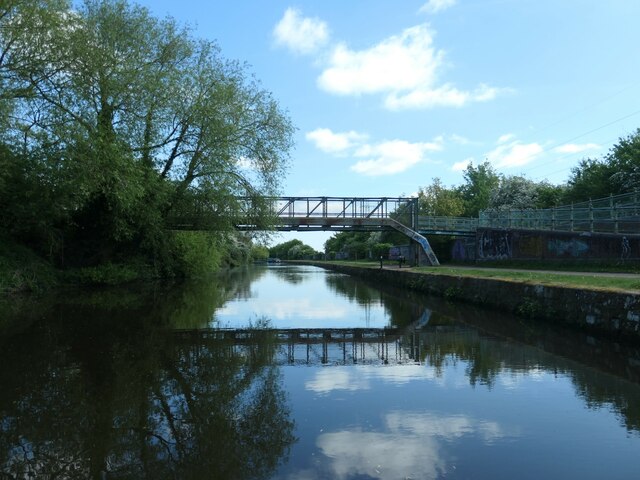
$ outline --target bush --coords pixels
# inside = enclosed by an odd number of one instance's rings
[[[0,293],[33,292],[40,292],[58,284],[58,276],[55,270],[50,263],[38,256],[27,248],[16,244],[5,239],[0,239]]]
[[[208,232],[173,232],[174,254],[176,258],[174,275],[184,277],[201,277],[216,271],[222,265],[225,255],[229,250],[225,244],[223,236]]]
[[[65,280],[70,283],[85,285],[116,285],[133,281],[144,277],[143,268],[136,268],[136,266],[131,264],[115,264],[110,262],[94,267],[87,267],[71,270],[65,273]]]

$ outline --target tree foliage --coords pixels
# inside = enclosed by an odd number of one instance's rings
[[[467,167],[463,175],[465,182],[460,188],[460,193],[464,202],[464,216],[473,217],[477,217],[480,211],[488,208],[492,193],[499,186],[499,176],[495,171],[490,162],[486,161],[475,168],[471,162]]]
[[[427,216],[462,216],[465,212],[465,203],[459,189],[445,187],[439,178],[434,178],[431,185],[419,189],[418,197],[419,205],[419,214]]]
[[[640,128],[633,133],[620,139],[602,159],[583,159],[571,172],[568,182],[568,186],[564,201],[569,202],[578,202],[620,194],[629,193],[640,188]]]
[[[319,253],[311,246],[304,244],[300,239],[295,239],[281,243],[269,248],[269,257],[273,258],[288,259],[299,259],[312,258]]]
[[[207,219],[207,225],[219,231],[229,230],[244,206],[237,197],[275,195],[286,168],[294,130],[286,114],[241,63],[226,60],[215,43],[197,39],[172,19],[156,19],[147,9],[119,0],[86,0],[75,9],[65,0],[12,0],[0,9],[0,124],[4,163],[8,163],[0,180],[0,199],[11,208],[1,217],[4,230],[47,251],[59,250],[63,242],[80,263],[98,263],[140,248],[155,258],[168,252],[166,230],[174,219],[193,214]]]
[[[501,176],[499,178],[499,183],[496,189],[492,191],[489,203],[488,208],[492,210],[521,210],[535,208],[549,208],[557,205],[560,199],[564,189],[558,186],[554,186],[545,181],[541,182],[536,182],[521,176]]]

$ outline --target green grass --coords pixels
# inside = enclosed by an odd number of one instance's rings
[[[407,271],[440,275],[445,275],[463,277],[487,278],[539,285],[552,285],[556,286],[611,290],[640,291],[640,277],[625,277],[599,276],[591,272],[581,272],[577,274],[557,273],[534,271],[515,271],[507,268],[499,269],[495,264],[490,266],[491,270],[479,268],[454,266],[424,267],[414,267]],[[379,268],[379,262],[365,261],[331,261],[327,263],[366,268]],[[397,267],[397,262],[387,261],[385,267]]]
[[[588,260],[564,260],[560,261],[544,260],[505,260],[501,261],[484,261],[474,266],[485,268],[515,269],[583,272],[622,273],[629,273],[640,274],[640,263],[636,261],[627,261],[623,263],[620,261]],[[458,266],[454,261],[446,265],[449,266]],[[463,263],[460,266],[470,266]]]
[[[523,283],[572,287],[582,287],[599,289],[636,291],[640,291],[640,275],[636,278],[600,276],[596,274],[585,272],[575,275],[560,273],[540,272],[532,271],[524,272],[505,269],[487,270],[468,268],[463,268],[441,266],[441,267],[416,267],[412,271],[442,275],[463,276],[482,278],[490,278]]]

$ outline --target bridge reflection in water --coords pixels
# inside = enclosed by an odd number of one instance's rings
[[[421,350],[426,332],[422,332],[419,326],[412,328],[349,328],[265,329],[208,329],[178,330],[174,331],[174,338],[190,343],[218,347],[226,350],[230,356],[249,354],[248,346],[270,343],[274,344],[272,363],[279,365],[323,365],[330,366],[357,365],[420,364]]]

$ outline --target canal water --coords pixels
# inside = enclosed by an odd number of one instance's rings
[[[159,284],[67,293],[39,299],[16,298],[0,304],[0,478],[73,479],[459,479],[632,479],[640,476],[640,352],[638,348],[466,306],[366,282],[310,266],[266,266],[224,273],[214,280],[178,285]]]

